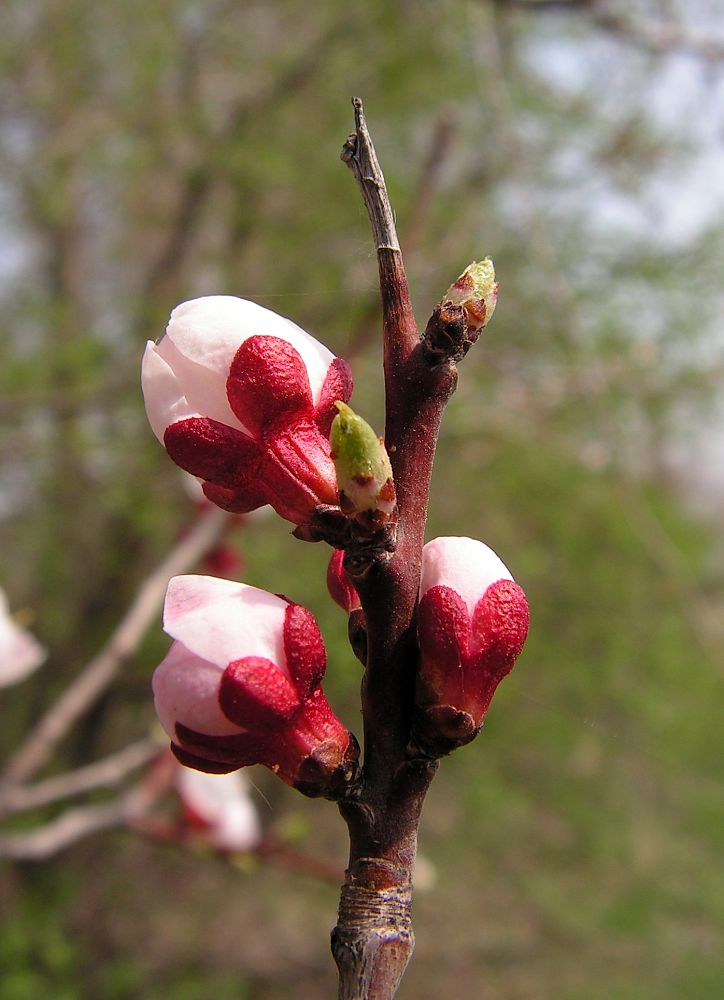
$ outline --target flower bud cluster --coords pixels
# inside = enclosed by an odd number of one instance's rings
[[[324,539],[336,547],[326,580],[331,596],[348,614],[351,645],[363,665],[367,658],[367,624],[355,585],[375,562],[387,557],[395,547],[397,511],[391,464],[382,439],[347,404],[353,388],[349,367],[293,323],[251,302],[227,295],[190,300],[174,310],[162,341],[147,345],[143,363],[143,387],[150,424],[176,464],[201,481],[206,498],[229,512],[245,513],[267,504],[296,526],[295,536],[310,540]],[[322,637],[311,613],[299,605],[247,585],[207,576],[184,576],[169,582],[163,626],[175,642],[152,678],[156,708],[177,760],[195,770],[224,775],[250,764],[263,764],[304,794],[339,799],[349,794],[356,776],[359,746],[332,710],[320,686],[327,662]],[[436,539],[424,546],[417,621],[420,658],[410,750],[434,758],[470,741],[480,729],[496,687],[513,666],[527,635],[529,615],[525,596],[497,555],[479,541],[453,537]],[[432,365],[452,364],[465,354],[493,313],[498,291],[492,263],[488,258],[465,269],[435,310],[421,341],[422,356]],[[206,789],[188,779],[186,792],[206,807]],[[211,795],[207,821],[215,824],[215,798]]]

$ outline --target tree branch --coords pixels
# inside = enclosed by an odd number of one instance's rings
[[[417,849],[417,832],[423,801],[437,766],[436,762],[412,756],[408,750],[418,656],[415,616],[432,466],[441,416],[456,383],[456,369],[448,358],[431,363],[423,351],[410,300],[408,284],[384,178],[366,125],[361,100],[354,98],[355,130],[343,147],[342,158],[353,171],[368,210],[377,252],[383,313],[384,361],[386,408],[385,443],[391,459],[399,509],[397,547],[392,555],[359,571],[352,551],[348,550],[344,566],[352,572],[366,618],[367,650],[362,696],[366,755],[358,788],[339,807],[350,831],[350,857],[340,901],[338,923],[332,934],[332,950],[339,969],[341,1000],[387,1000],[394,996],[414,946],[411,918],[412,874]]]
[[[391,205],[385,182],[366,123],[361,98],[353,98],[355,117],[355,132],[350,134],[342,149],[341,159],[351,168],[362,194],[371,224],[377,253],[383,312],[385,371],[395,372],[398,365],[414,350],[418,340],[417,328],[409,296],[409,289]]]
[[[449,107],[440,114],[430,139],[429,146],[415,188],[402,230],[407,262],[419,252],[429,223],[431,210],[439,184],[443,165],[449,157],[452,146],[456,123],[452,111]],[[373,294],[365,305],[353,331],[350,336],[345,351],[345,358],[349,361],[364,348],[375,332],[379,303]]]
[[[400,252],[400,246],[395,225],[394,216],[380,165],[366,124],[362,100],[356,96],[352,101],[355,114],[355,131],[350,134],[342,149],[341,158],[352,169],[363,196],[373,230],[373,236],[377,250],[385,249]]]

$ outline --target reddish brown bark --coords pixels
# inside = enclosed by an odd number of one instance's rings
[[[356,643],[367,655],[362,690],[365,756],[361,777],[353,794],[339,804],[350,833],[350,858],[341,897],[338,922],[332,934],[332,948],[340,973],[340,998],[348,1000],[387,1000],[394,996],[414,946],[411,916],[412,880],[421,808],[438,763],[409,751],[418,655],[416,632],[416,608],[431,474],[441,416],[458,378],[450,358],[430,355],[424,348],[413,313],[404,266],[383,176],[367,129],[361,101],[354,99],[356,129],[346,142],[341,156],[354,172],[370,216],[377,252],[383,315],[386,410],[385,441],[391,460],[399,507],[395,552],[381,553],[367,562],[349,549],[345,563],[360,596],[366,623],[366,643]]]

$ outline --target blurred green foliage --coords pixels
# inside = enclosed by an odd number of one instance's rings
[[[104,640],[140,584],[194,514],[179,476],[148,430],[137,382],[143,342],[161,334],[169,308],[186,297],[221,292],[251,297],[293,318],[355,364],[355,408],[381,430],[382,408],[375,262],[362,202],[337,154],[352,123],[349,95],[361,93],[400,223],[419,321],[470,260],[493,255],[502,289],[496,317],[461,367],[460,387],[446,415],[435,473],[429,533],[479,536],[498,551],[530,595],[533,627],[525,654],[500,691],[480,740],[444,763],[425,810],[420,850],[437,883],[416,896],[417,952],[401,997],[712,999],[720,994],[724,892],[717,878],[724,814],[717,775],[721,762],[721,520],[696,476],[698,442],[720,424],[722,218],[713,208],[695,226],[671,225],[667,212],[706,155],[702,123],[721,89],[721,66],[652,50],[579,14],[484,0],[372,0],[363,4],[168,0],[105,5],[79,0],[6,0],[0,44],[0,222],[7,251],[0,275],[0,579],[15,607],[33,609],[35,630],[53,653],[37,678],[4,694],[2,748],[5,755]],[[335,887],[265,866],[241,870],[125,833],[92,838],[43,867],[3,865],[0,946],[4,996],[71,998],[318,998],[335,989],[327,941],[336,903]],[[316,612],[329,646],[328,692],[346,722],[358,731],[359,667],[347,646],[343,616],[325,595],[323,547],[296,543],[279,520],[255,520],[235,535],[247,582],[289,594]],[[87,762],[144,734],[152,723],[148,678],[167,642],[158,630],[59,753],[51,772]],[[262,821],[275,830],[298,828],[300,848],[344,865],[344,829],[331,805],[306,802],[257,773]],[[717,16],[704,2],[686,6],[697,27]],[[650,4],[634,0],[630,16],[647,20]],[[659,109],[667,100],[681,109],[675,125]]]

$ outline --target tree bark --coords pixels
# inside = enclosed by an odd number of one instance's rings
[[[391,459],[399,509],[396,550],[386,559],[379,559],[360,569],[354,559],[344,562],[359,593],[366,620],[366,667],[362,685],[365,758],[360,780],[353,793],[339,804],[350,833],[350,857],[340,901],[338,923],[332,933],[332,950],[340,973],[340,1000],[390,1000],[395,994],[415,945],[411,919],[412,879],[417,847],[417,831],[424,799],[438,762],[411,753],[409,744],[418,656],[415,620],[431,473],[441,416],[458,378],[454,365],[447,359],[432,361],[424,352],[410,301],[408,284],[385,183],[365,121],[361,100],[354,98],[355,130],[343,147],[342,158],[353,170],[370,216],[377,252],[383,313],[384,361],[386,408],[385,443]]]

